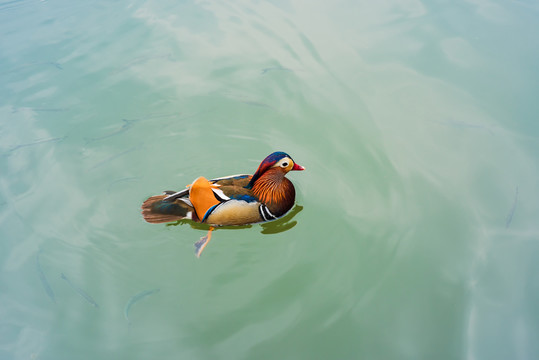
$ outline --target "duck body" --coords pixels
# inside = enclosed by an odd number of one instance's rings
[[[295,200],[295,190],[292,182],[285,177],[288,172],[294,170],[305,170],[302,166],[295,163],[289,155],[283,152],[275,152],[266,157],[253,175],[243,174],[229,176],[208,180],[203,177],[198,178],[184,190],[176,192],[168,191],[163,195],[152,196],[145,201],[142,206],[142,213],[145,220],[151,223],[161,223],[187,219],[197,222],[215,226],[243,225],[274,220],[284,215],[293,207]]]

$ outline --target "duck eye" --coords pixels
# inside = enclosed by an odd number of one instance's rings
[[[284,168],[288,166],[289,165],[288,162],[286,162],[286,161],[282,163],[281,166],[282,167]]]

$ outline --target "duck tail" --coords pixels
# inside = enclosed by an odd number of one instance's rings
[[[157,195],[149,198],[142,203],[142,213],[144,220],[150,223],[159,223],[172,222],[184,219],[192,219],[193,209],[188,203],[181,200],[168,201],[164,201],[164,198],[168,195]]]

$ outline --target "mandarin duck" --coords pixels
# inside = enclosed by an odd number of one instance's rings
[[[158,223],[171,222],[186,219],[210,225],[208,234],[195,243],[195,253],[198,258],[210,240],[212,232],[216,226],[226,226],[243,225],[274,220],[284,215],[293,207],[295,199],[295,189],[291,181],[284,176],[291,170],[298,171],[305,168],[294,162],[290,156],[283,152],[274,152],[263,160],[253,175],[243,174],[227,176],[208,180],[203,177],[198,177],[185,189],[177,192],[165,191],[163,195],[158,195],[148,198],[142,205],[142,214],[145,220],[150,223]]]

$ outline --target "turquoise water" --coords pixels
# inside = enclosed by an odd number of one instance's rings
[[[258,1],[173,1],[93,2],[16,0],[0,2],[0,359],[536,359],[539,355],[539,167],[539,41],[539,5],[532,1],[433,1],[403,0],[390,2]],[[297,208],[283,223],[217,231],[200,259],[195,258],[193,245],[206,231],[185,224],[174,226],[146,224],[140,216],[140,205],[147,196],[182,188],[198,176],[212,177],[254,172],[260,161],[275,149],[285,151],[308,170],[289,174],[297,189]]]

